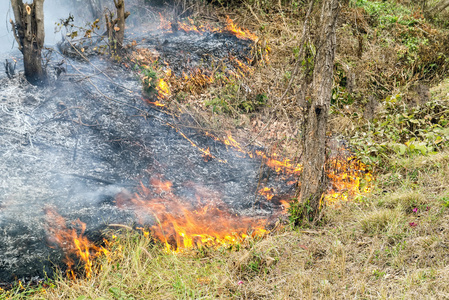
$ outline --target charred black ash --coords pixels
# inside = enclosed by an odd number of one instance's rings
[[[183,72],[189,73],[190,70],[209,68],[213,65],[218,65],[223,64],[230,68],[233,68],[233,58],[246,62],[251,58],[251,53],[253,42],[249,40],[240,39],[230,33],[224,32],[205,32],[201,33],[177,31],[176,33],[158,34],[149,37],[143,42],[145,47],[156,50],[160,55],[159,61],[166,62],[177,76],[181,76]]]
[[[68,228],[78,219],[87,225],[86,234],[96,242],[101,243],[101,231],[109,224],[139,224],[134,206],[117,207],[116,196],[124,192],[134,195],[142,183],[151,189],[151,179],[156,175],[173,184],[171,194],[188,201],[197,202],[195,185],[212,191],[221,201],[220,205],[232,214],[257,218],[272,218],[283,209],[278,199],[271,202],[256,193],[263,185],[276,189],[276,194],[290,196],[295,189],[286,176],[269,170],[257,157],[253,158],[207,136],[203,132],[182,126],[182,120],[174,118],[142,101],[140,84],[122,68],[103,60],[92,58],[90,63],[68,59],[67,73],[61,73],[55,85],[42,88],[31,87],[18,78],[0,79],[1,118],[0,151],[0,229],[0,283],[9,283],[15,280],[31,282],[52,274],[55,265],[64,269],[64,250],[56,246],[48,228],[46,209],[50,207],[65,219]],[[250,42],[222,33],[197,35],[178,32],[159,39],[149,39],[148,46],[158,48],[164,60],[169,61],[174,71],[179,72],[233,56],[244,59],[250,50]],[[206,161],[197,147],[210,150],[211,156]],[[27,101],[31,97],[35,100]]]

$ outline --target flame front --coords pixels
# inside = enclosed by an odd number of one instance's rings
[[[227,15],[227,23],[226,30],[234,34],[239,38],[248,39],[255,41],[258,39],[257,35],[256,35],[248,30],[244,30],[234,24],[232,20]]]
[[[265,196],[268,201],[272,200],[272,199],[274,195],[274,189],[272,188],[264,187],[263,189],[259,190],[258,194]]]
[[[230,17],[226,15],[226,26],[223,28],[217,27],[207,23],[197,24],[193,19],[189,17],[181,22],[177,22],[178,29],[187,33],[192,32],[202,34],[206,32],[214,33],[219,32],[228,32],[234,35],[240,39],[248,39],[253,41],[257,41],[259,39],[257,35],[249,30],[238,27]],[[173,32],[173,28],[172,23],[168,21],[166,17],[159,13],[160,21],[158,28],[166,32]]]
[[[74,269],[75,263],[73,256],[74,254],[84,265],[85,277],[90,278],[92,275],[93,259],[103,254],[108,255],[109,251],[105,248],[96,246],[84,236],[86,228],[86,224],[78,220],[72,223],[73,228],[68,228],[66,224],[66,220],[53,209],[47,208],[45,210],[47,225],[48,242],[50,243],[50,247],[56,245],[63,249],[66,255],[65,263],[66,263],[68,267],[67,274],[74,279],[76,278]],[[79,235],[77,231],[80,231]]]
[[[117,205],[122,208],[131,208],[136,214],[141,223],[147,223],[149,218],[153,218],[154,224],[151,228],[153,236],[163,242],[167,251],[179,252],[183,249],[197,247],[211,247],[228,246],[242,242],[248,236],[250,230],[252,236],[261,236],[267,233],[265,226],[267,221],[248,217],[238,216],[227,210],[225,205],[213,191],[190,184],[190,188],[194,189],[196,194],[196,201],[192,202],[175,195],[172,191],[170,182],[155,178],[151,178],[149,187],[141,184],[139,191],[130,197],[125,194],[120,195],[117,199]]]

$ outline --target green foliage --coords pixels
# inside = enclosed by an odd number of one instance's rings
[[[386,272],[380,271],[376,269],[373,272],[374,277],[377,279],[379,279],[385,276],[386,274]]]
[[[33,296],[45,293],[46,289],[51,288],[51,289],[56,287],[52,280],[48,279],[47,278],[47,282],[42,282],[37,285],[29,284],[24,286],[20,280],[15,282],[12,287],[8,290],[4,290],[0,288],[0,300],[7,299],[12,299],[17,300],[24,299],[28,299]]]
[[[400,94],[385,98],[383,105],[383,111],[379,113],[378,118],[373,119],[370,123],[364,125],[356,132],[351,141],[363,162],[369,164],[378,164],[382,158],[387,158],[392,154],[403,156],[426,155],[444,147],[449,146],[449,130],[447,126],[449,123],[449,106],[441,101],[431,101],[420,107],[407,108]]]
[[[119,288],[115,287],[111,287],[110,289],[109,287],[109,291],[113,298],[113,299],[118,300],[134,300],[135,298],[126,294],[124,291]]]
[[[290,225],[293,227],[297,227],[308,226],[307,220],[307,216],[311,216],[313,212],[313,208],[312,208],[307,200],[305,203],[301,203],[298,199],[295,198],[290,204],[290,206],[288,210],[288,214]],[[313,219],[309,219],[308,221],[313,221]]]
[[[449,195],[445,195],[447,196],[443,196],[440,200],[443,206],[447,208],[449,208]]]
[[[213,113],[227,113],[231,112],[228,103],[225,98],[220,98],[216,97],[208,101],[207,99],[205,102],[205,106],[211,108]]]
[[[361,0],[349,0],[349,11],[357,17],[353,21],[348,17],[342,29],[346,30],[347,41],[353,44],[351,51],[346,49],[347,53],[358,57],[362,61],[355,61],[349,57],[342,59],[353,69],[358,67],[353,64],[363,65],[365,76],[360,76],[355,89],[361,90],[363,85],[364,93],[371,92],[384,96],[392,92],[399,86],[403,86],[417,80],[433,81],[438,80],[447,73],[449,66],[449,37],[448,32],[431,24],[424,16],[420,5],[413,1],[383,1]],[[363,52],[370,52],[370,56],[363,56]],[[346,45],[342,45],[343,50]]]
[[[66,32],[66,36],[70,41],[71,46],[77,48],[79,51],[84,52],[84,48],[90,46],[94,45],[93,50],[101,54],[105,54],[108,47],[106,44],[100,45],[96,42],[95,46],[93,41],[92,36],[96,36],[102,40],[102,34],[98,31],[102,28],[100,28],[100,21],[101,20],[97,19],[90,23],[87,23],[84,27],[74,25],[74,16],[70,14],[67,19],[60,19],[60,21],[56,23],[56,31],[60,31],[64,28]]]
[[[106,300],[106,299],[102,297],[98,297],[93,299],[93,298],[89,296],[90,297],[83,295],[81,297],[80,295],[77,299],[76,297],[76,300],[93,300],[91,299],[96,300]]]
[[[135,69],[138,70],[141,75],[142,86],[144,92],[148,97],[152,97],[157,91],[156,89],[158,80],[157,73],[157,72],[150,67],[144,67],[136,65],[135,64]]]
[[[381,1],[359,0],[352,0],[351,2],[353,6],[358,7],[363,7],[367,14],[375,21],[377,26],[381,28],[388,28],[398,24],[406,26],[412,26],[416,24],[418,20],[414,18],[412,12],[409,8],[394,1]]]

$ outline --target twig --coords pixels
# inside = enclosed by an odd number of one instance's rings
[[[108,224],[109,227],[119,227],[124,228],[131,231],[132,229],[133,231],[133,228],[129,226],[121,224]]]
[[[105,184],[109,185],[113,185],[114,183],[114,182],[106,180],[92,176],[88,175],[81,175],[73,173],[67,173],[69,174],[64,173],[60,173],[58,174],[65,175],[75,177],[76,177],[93,181],[96,181]]]
[[[123,86],[118,84],[103,71],[96,66],[73,45],[70,40],[66,39],[66,40],[75,51],[85,60],[91,65],[98,71],[102,74],[113,84],[118,87],[122,88],[131,92],[134,93],[134,91],[127,88]]]
[[[282,100],[288,92],[291,87],[293,80],[297,73],[299,69],[300,64],[304,51],[304,44],[306,39],[308,27],[309,20],[313,7],[314,2],[315,1],[311,0],[310,3],[308,11],[304,22],[301,40],[300,41],[300,47],[298,55],[298,58],[296,62],[295,67],[287,87],[283,94],[278,100],[278,101],[282,101]]]

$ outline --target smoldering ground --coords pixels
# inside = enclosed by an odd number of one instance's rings
[[[280,208],[273,202],[260,203],[254,208],[255,196],[261,176],[261,161],[235,151],[221,143],[206,136],[200,131],[183,127],[176,115],[171,115],[147,105],[142,99],[140,83],[129,70],[93,57],[91,61],[107,75],[99,74],[88,79],[76,73],[76,69],[86,71],[85,75],[96,72],[88,62],[73,61],[67,66],[67,73],[47,87],[39,88],[29,85],[18,75],[12,80],[1,78],[0,103],[0,228],[0,282],[9,282],[15,279],[31,280],[52,274],[52,264],[63,266],[65,253],[53,243],[53,239],[47,228],[49,221],[46,212],[51,208],[64,218],[68,228],[78,219],[87,225],[86,235],[99,238],[98,232],[110,223],[132,224],[137,221],[135,207],[116,207],[115,195],[126,190],[130,196],[141,183],[148,186],[151,178],[157,176],[173,183],[173,193],[184,199],[198,201],[192,185],[207,187],[234,214],[268,217]],[[291,192],[290,187],[284,184],[282,178],[272,175],[269,180],[277,186],[277,191]],[[215,158],[205,160],[201,152],[191,145],[191,141],[204,148],[209,148]],[[154,219],[150,213],[144,220],[149,223]],[[181,131],[189,140],[179,135]]]

